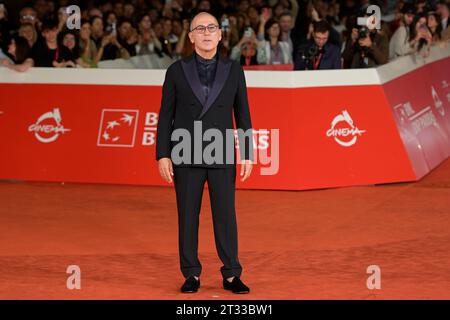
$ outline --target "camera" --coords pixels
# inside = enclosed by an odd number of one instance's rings
[[[358,29],[358,40],[363,39],[365,39],[368,35],[369,37],[369,32],[370,32],[368,28],[364,26]]]
[[[319,49],[317,45],[315,44],[314,44],[307,50],[306,54],[307,58],[308,56],[310,60],[311,59],[319,54]]]
[[[314,69],[313,63],[313,59],[319,55],[320,51],[318,46],[314,43],[313,42],[310,46],[304,47],[299,50],[302,50],[301,59],[302,59],[305,66],[305,70],[310,70]]]

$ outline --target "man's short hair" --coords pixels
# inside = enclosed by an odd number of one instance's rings
[[[324,33],[329,32],[331,28],[328,22],[324,20],[320,20],[313,23],[313,26],[314,32]]]
[[[103,19],[100,17],[96,15],[89,18],[89,20],[90,24],[93,25],[95,21],[95,20],[100,19],[103,23]]]
[[[128,23],[132,26],[130,27],[134,27],[133,21],[129,19],[125,18],[123,18],[119,20],[117,24],[117,27],[120,28],[123,24]]]
[[[414,5],[410,3],[405,3],[402,8],[402,10],[401,10],[403,14],[416,14],[416,9]]]
[[[288,16],[292,18],[293,17],[291,13],[292,12],[285,10],[287,11],[283,11],[279,17],[280,19],[285,16]]]
[[[49,19],[44,21],[43,21],[41,29],[42,32],[58,29],[58,21],[54,19]]]

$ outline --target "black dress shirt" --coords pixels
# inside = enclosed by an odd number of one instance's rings
[[[197,69],[199,76],[200,81],[205,94],[205,99],[204,103],[207,101],[209,93],[213,85],[217,66],[217,59],[218,55],[217,54],[211,59],[205,59],[196,53],[195,52],[196,63]]]

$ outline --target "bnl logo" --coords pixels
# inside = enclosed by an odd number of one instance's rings
[[[365,26],[370,30],[376,29],[379,30],[381,29],[381,10],[379,6],[375,5],[371,5],[367,7],[366,13],[366,17],[359,17],[357,20],[357,24],[360,26]]]

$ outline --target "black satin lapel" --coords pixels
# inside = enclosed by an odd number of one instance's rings
[[[188,60],[182,60],[181,64],[185,75],[188,82],[193,92],[202,106],[204,105],[205,98],[205,94],[200,82],[195,60],[193,56]]]
[[[213,86],[208,96],[208,100],[204,106],[202,112],[199,117],[200,118],[205,114],[214,102],[218,96],[224,86],[230,72],[231,64],[229,61],[225,62],[222,58],[219,58]]]

